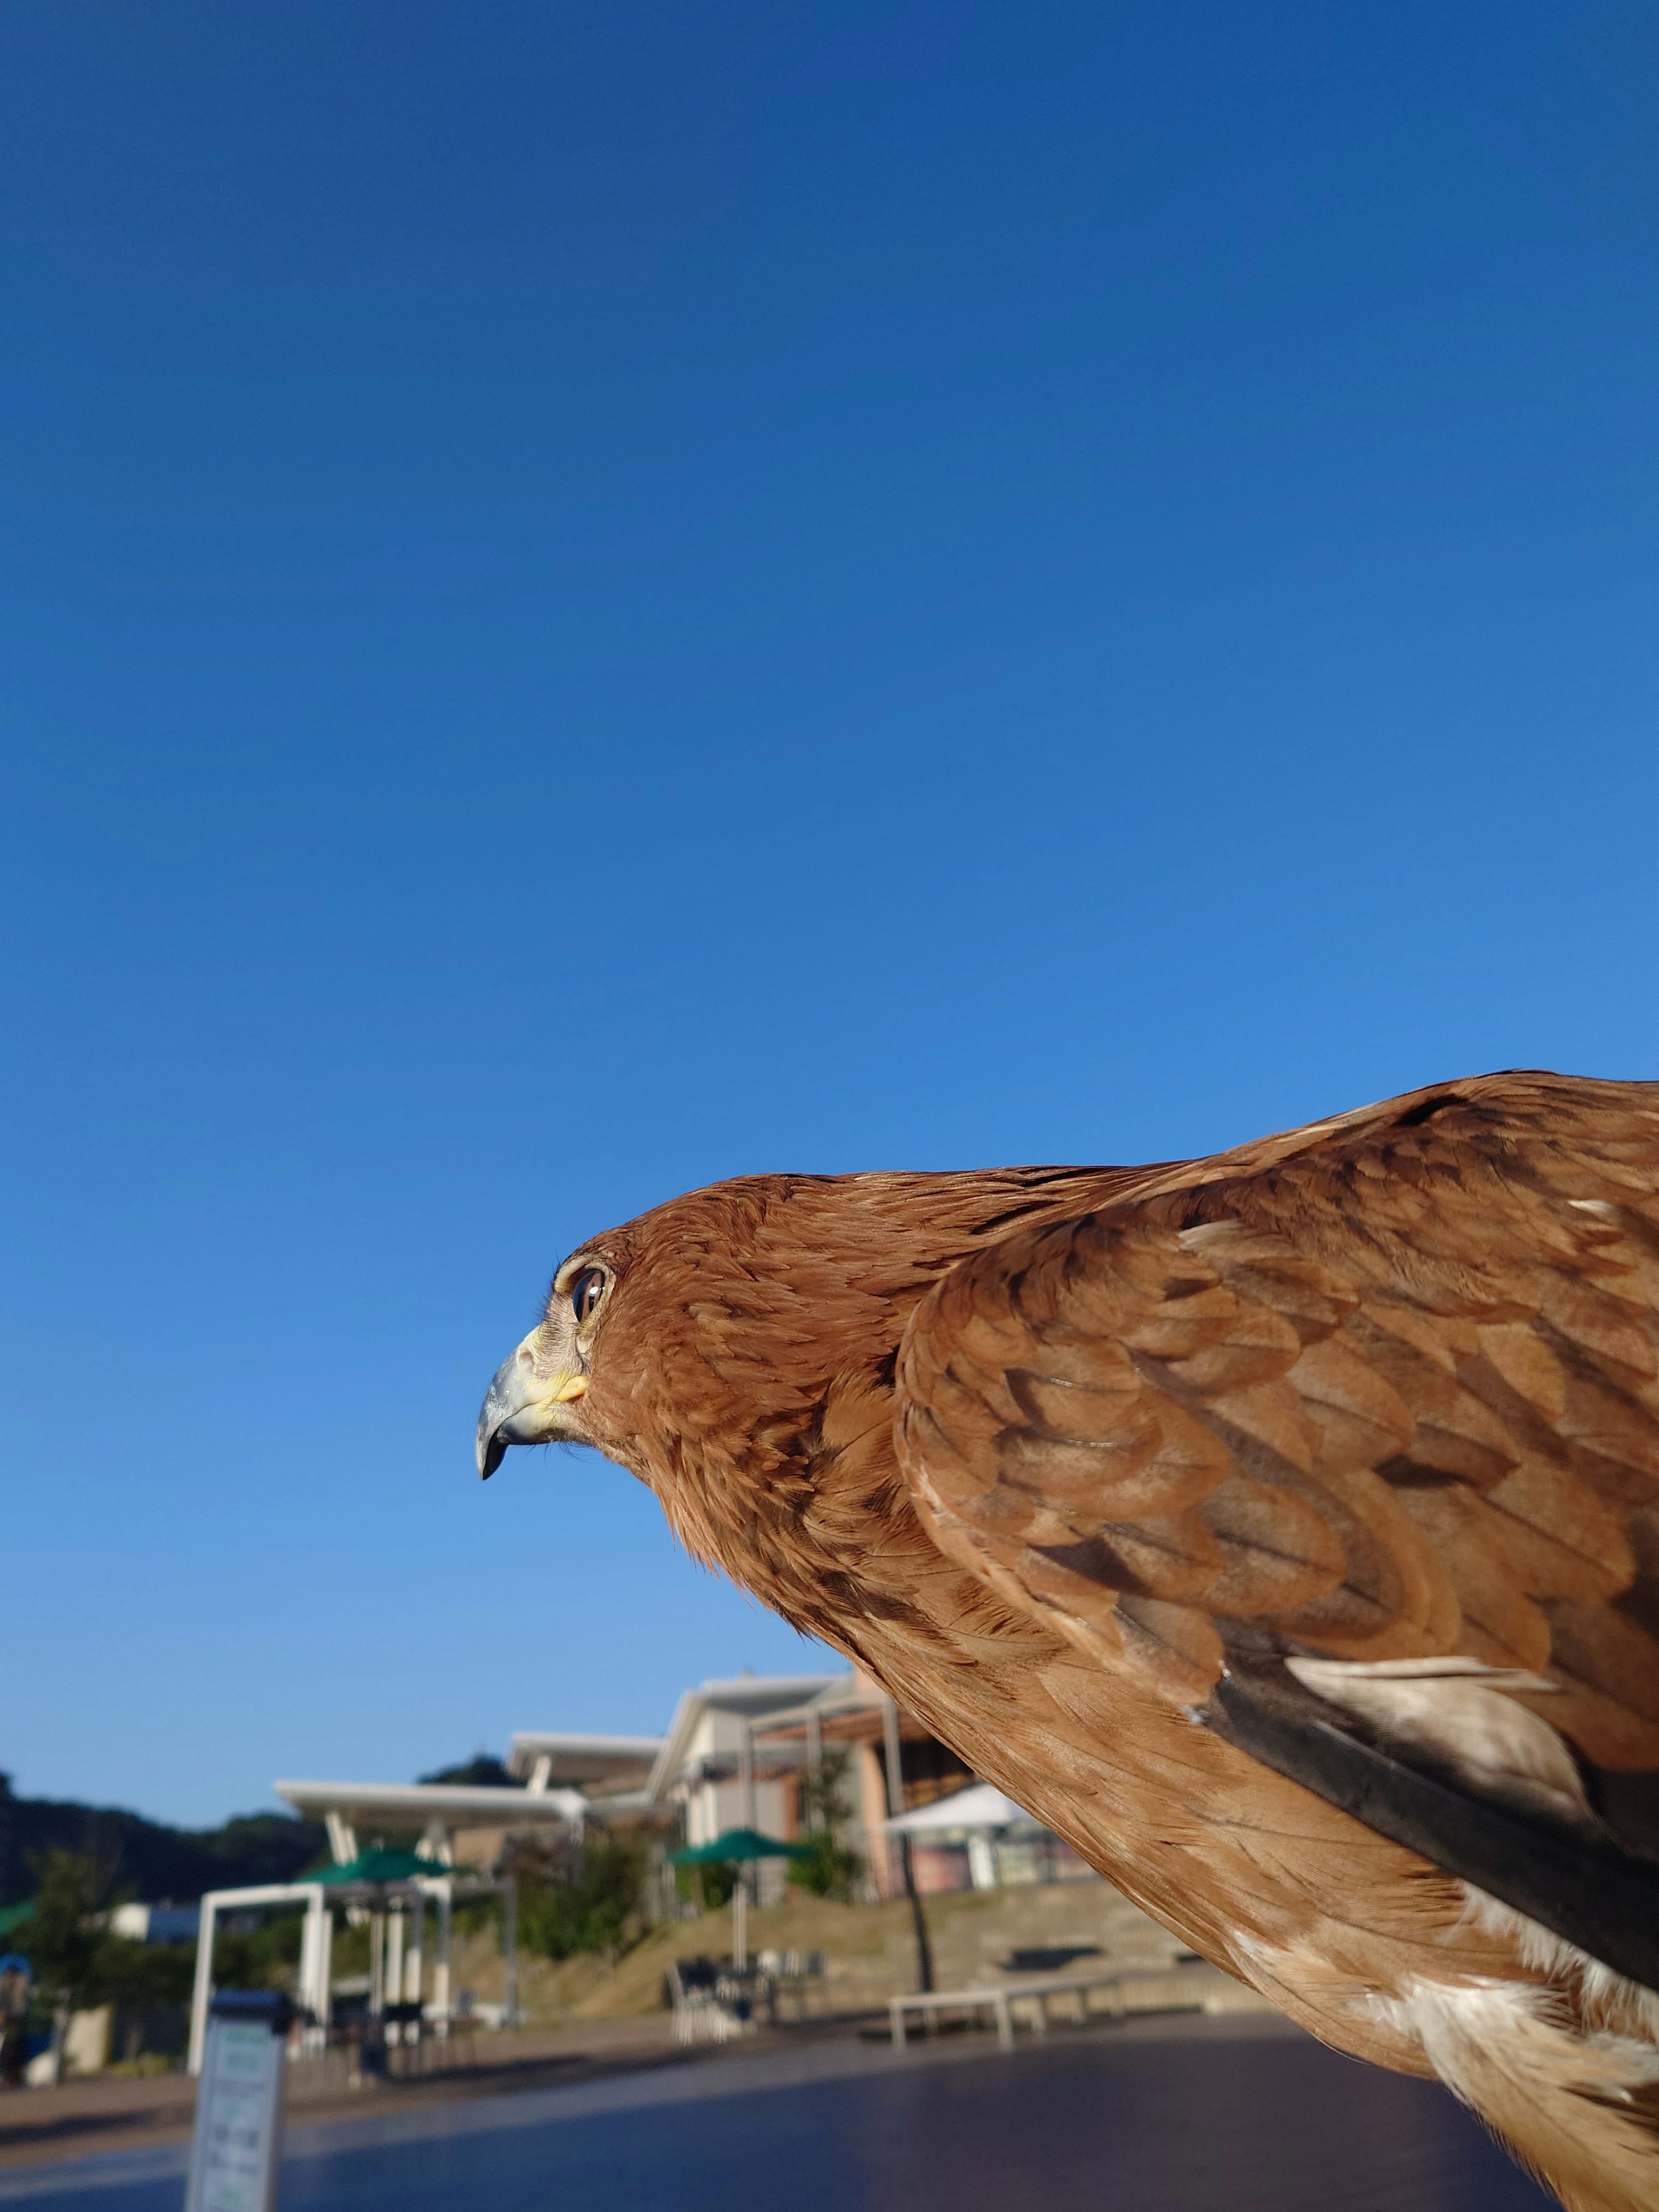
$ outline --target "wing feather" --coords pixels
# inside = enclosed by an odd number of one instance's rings
[[[948,1553],[1106,1667],[1224,1729],[1264,1668],[1281,1668],[1260,1744],[1290,1742],[1299,1710],[1435,1777],[1437,1804],[1476,1717],[1522,1709],[1547,1721],[1585,1781],[1574,1849],[1613,1848],[1595,1808],[1618,1800],[1622,1841],[1659,1878],[1659,1821],[1632,1815],[1659,1759],[1659,1087],[1516,1076],[1444,1087],[1195,1165],[1066,1223],[1017,1230],[947,1273],[915,1312],[898,1361],[899,1458],[932,1534]],[[1481,1698],[1457,1674],[1413,1680],[1410,1741],[1382,1742],[1392,1689],[1339,1705],[1282,1674],[1289,1659],[1383,1672],[1439,1660],[1491,1672]],[[1559,1791],[1505,1808],[1505,1835],[1567,1803]],[[1454,1788],[1480,1796],[1486,1770],[1467,1759]],[[1438,1767],[1431,1720],[1439,1696],[1447,1718]]]

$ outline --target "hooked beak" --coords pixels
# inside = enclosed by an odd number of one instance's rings
[[[480,1476],[487,1480],[501,1462],[509,1445],[545,1443],[574,1433],[562,1421],[558,1409],[580,1397],[587,1389],[586,1375],[567,1368],[550,1369],[544,1363],[547,1348],[539,1328],[532,1332],[498,1369],[483,1401],[477,1430],[476,1456]]]

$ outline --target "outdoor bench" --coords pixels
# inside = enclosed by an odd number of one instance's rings
[[[1032,2031],[1040,2035],[1047,2033],[1048,2001],[1057,1997],[1071,1998],[1073,2018],[1079,2025],[1090,2016],[1090,1995],[1099,1989],[1112,1991],[1117,2001],[1103,2008],[1109,2018],[1124,2018],[1127,2008],[1121,1994],[1123,1984],[1146,1978],[1146,1969],[1024,1980],[994,1986],[894,1996],[888,2001],[893,2044],[901,2048],[907,2044],[906,2014],[918,2014],[927,2033],[937,2033],[940,2014],[948,2011],[991,2014],[1000,2045],[1011,2048],[1013,2039],[1013,2007],[1029,2006]],[[1202,2009],[1202,1992],[1195,1989],[1189,2008]],[[1185,2005],[1160,2009],[1188,2009]]]

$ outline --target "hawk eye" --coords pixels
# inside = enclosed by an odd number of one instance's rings
[[[607,1279],[605,1271],[602,1267],[590,1267],[580,1270],[570,1285],[568,1293],[572,1310],[578,1322],[584,1322],[591,1317],[602,1297]]]

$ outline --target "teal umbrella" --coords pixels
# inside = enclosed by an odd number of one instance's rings
[[[687,1865],[745,1863],[763,1858],[810,1856],[811,1846],[786,1843],[749,1828],[731,1829],[705,1845],[685,1848],[669,1855],[671,1863]]]
[[[378,2010],[380,2002],[380,1963],[385,1915],[392,1901],[388,1893],[421,1879],[452,1876],[454,1869],[424,1855],[376,1844],[361,1852],[349,1863],[298,1877],[300,1881],[345,1893],[340,1901],[348,1905],[368,1903],[376,1931],[371,1939],[374,1984],[373,2008]]]
[[[362,1852],[344,1865],[331,1867],[314,1874],[299,1876],[299,1881],[331,1887],[365,1884],[379,1885],[404,1882],[423,1877],[441,1877],[453,1874],[454,1869],[436,1860],[415,1853],[376,1846]]]
[[[811,1846],[788,1844],[747,1827],[726,1831],[707,1844],[683,1849],[668,1856],[672,1864],[698,1866],[718,1863],[743,1863],[763,1858],[796,1858],[811,1855]],[[747,1966],[746,1920],[747,1894],[741,1880],[733,1891],[733,1965],[739,1972]]]

